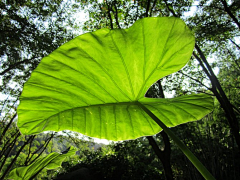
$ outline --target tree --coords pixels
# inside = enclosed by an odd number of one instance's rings
[[[29,77],[33,69],[35,69],[42,58],[51,52],[63,43],[72,38],[71,33],[66,31],[65,25],[71,14],[65,10],[69,8],[69,4],[58,0],[54,1],[43,0],[35,2],[25,0],[21,1],[13,1],[0,2],[1,14],[0,18],[1,20],[1,42],[0,46],[1,58],[0,72],[1,80],[1,93],[6,96],[10,95],[8,101],[14,101],[20,94],[23,84]],[[10,103],[5,103],[1,102],[2,106],[11,106]]]
[[[234,2],[229,6],[225,1],[213,1],[210,3],[207,1],[200,1],[198,8],[202,16],[198,14],[185,20],[187,22],[196,34],[197,42],[195,47],[196,51],[193,55],[195,63],[199,64],[205,74],[200,73],[202,77],[206,77],[211,83],[211,87],[205,85],[204,87],[211,91],[221,104],[221,106],[225,112],[226,117],[237,144],[240,150],[240,140],[238,120],[229,100],[213,70],[214,64],[213,68],[206,59],[217,50],[226,52],[228,41],[235,45],[238,49],[239,47],[236,42],[233,40],[239,32],[238,21],[236,17],[239,10],[239,5]],[[172,16],[186,18],[182,15],[191,7],[191,2],[186,2],[164,1],[160,2],[148,0],[150,1],[134,1],[133,3],[130,1],[124,3],[123,1],[107,1],[102,3],[92,2],[93,6],[88,10],[90,17],[94,17],[94,20],[90,19],[86,24],[85,29],[92,28],[102,28],[103,23],[108,27],[115,28],[123,26],[128,26],[134,22],[134,21],[147,15],[160,16]],[[196,77],[192,76],[190,78],[199,84],[203,85],[202,80],[199,81],[199,76]],[[88,23],[92,23],[90,27]],[[102,13],[95,13],[100,11]],[[127,11],[123,11],[124,8]],[[194,75],[199,75],[195,73]]]
[[[238,123],[239,119],[238,96],[238,88],[239,54],[238,56],[239,46],[236,40],[239,30],[238,13],[239,15],[239,3],[235,2],[218,1],[200,1],[197,6],[198,14],[186,19],[183,15],[191,6],[191,1],[165,1],[147,0],[145,1],[104,1],[102,4],[97,1],[85,1],[80,3],[84,8],[89,7],[88,11],[91,19],[85,23],[85,30],[92,31],[96,28],[101,28],[105,27],[112,28],[123,28],[128,27],[134,23],[137,19],[147,16],[175,16],[183,18],[189,25],[195,33],[197,38],[196,50],[191,61],[183,70],[173,75],[166,77],[162,81],[164,91],[176,91],[176,96],[181,95],[189,94],[193,92],[203,92],[208,94],[212,94],[216,96],[220,104],[216,102],[216,106],[222,107],[223,111],[217,108],[217,115],[213,116],[215,120],[220,119],[218,123],[226,127],[226,129],[220,127],[217,123],[213,125],[209,122],[204,125],[208,128],[210,123],[210,128],[215,134],[221,141],[213,141],[217,144],[220,143],[222,148],[222,140],[226,145],[223,146],[222,151],[229,155],[229,152],[236,153],[234,149],[237,144],[239,149],[239,130]],[[159,94],[159,85],[154,85],[151,94]],[[216,67],[220,67],[220,72],[217,77],[212,70]],[[207,61],[210,56],[219,58],[212,63]],[[13,104],[9,104],[8,100],[4,102],[10,109]],[[205,142],[204,137],[197,137],[200,142]],[[236,143],[231,143],[228,139],[234,137]],[[163,84],[168,81],[173,81],[173,85]],[[8,93],[15,93],[9,89],[4,91]],[[224,133],[231,129],[230,135]],[[188,137],[195,137],[192,132]],[[233,74],[230,74],[225,70],[229,70]],[[225,118],[223,118],[223,112],[225,112]],[[212,137],[211,133],[206,136]],[[217,147],[214,151],[218,151]],[[217,175],[222,173],[214,173]],[[6,66],[5,70],[9,69]],[[190,130],[195,128],[190,127]],[[225,123],[228,122],[229,126]],[[224,159],[222,162],[226,162]]]
[[[12,0],[14,1],[0,1],[0,8],[1,13],[0,17],[1,25],[0,30],[1,34],[0,41],[0,47],[1,57],[0,61],[1,93],[1,97],[0,101],[1,107],[0,113],[1,115],[0,122],[1,128],[0,143],[1,150],[0,155],[1,160],[0,165],[2,179],[8,174],[11,168],[21,165],[28,165],[36,160],[45,150],[51,139],[52,138],[47,139],[40,145],[34,140],[36,136],[31,136],[27,137],[21,136],[16,124],[16,107],[18,104],[18,98],[21,92],[22,87],[24,83],[29,77],[33,69],[35,69],[41,58],[49,53],[63,43],[72,38],[71,32],[67,32],[65,26],[71,15],[70,11],[66,12],[66,9],[71,8],[70,4],[62,1],[50,1],[46,0],[38,1],[30,1],[24,0],[18,1]]]
[[[232,105],[221,85],[218,78],[217,78],[208,62],[206,57],[215,52],[216,51],[225,51],[232,52],[232,50],[228,50],[227,45],[230,39],[230,42],[235,42],[231,40],[239,33],[239,29],[235,26],[239,24],[235,16],[239,10],[239,6],[233,3],[228,7],[228,6],[225,0],[222,0],[220,4],[218,1],[212,1],[208,6],[206,1],[201,1],[199,6],[203,8],[203,15],[199,17],[197,14],[194,18],[190,19],[193,22],[195,22],[194,27],[195,31],[197,34],[197,43],[195,47],[198,54],[193,54],[197,60],[211,82],[212,87],[208,89],[210,89],[215,95],[224,111],[232,132],[234,136],[239,149],[240,150],[239,120],[237,117]],[[210,48],[213,43],[215,43],[215,48],[211,48],[207,50],[203,48],[206,44],[210,44]],[[213,18],[217,15],[220,18]],[[220,53],[217,53],[219,58]],[[225,59],[223,55],[222,59]],[[236,62],[236,60],[232,60]]]

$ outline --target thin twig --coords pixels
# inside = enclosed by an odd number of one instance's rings
[[[16,63],[11,65],[6,69],[1,72],[0,71],[0,75],[4,75],[5,74],[11,70],[12,70],[21,64],[28,63],[26,64],[30,64],[33,62],[31,61],[37,58],[35,57],[32,58],[23,60],[23,61],[16,62]]]
[[[231,39],[228,39],[237,47],[240,51],[240,46],[235,42]]]
[[[208,89],[208,90],[212,90],[200,81],[199,80],[192,77],[186,74],[181,71],[178,72],[185,76],[197,82]]]

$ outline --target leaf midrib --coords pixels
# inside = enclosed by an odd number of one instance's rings
[[[132,102],[121,102],[111,103],[99,104],[95,104],[87,106],[76,107],[68,109],[62,110],[64,111],[60,111],[52,115],[47,118],[48,119],[58,114],[62,113],[66,111],[77,109],[82,109],[86,108],[99,107],[110,106],[114,106],[118,105],[116,106],[127,105],[138,105],[139,103],[138,101],[134,101]]]

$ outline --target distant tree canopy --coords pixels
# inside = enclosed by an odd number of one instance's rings
[[[29,77],[33,69],[35,69],[42,58],[47,55],[63,43],[72,38],[72,34],[66,30],[66,25],[71,15],[71,11],[66,9],[72,7],[66,2],[57,0],[51,1],[46,0],[34,1],[23,0],[19,1],[1,1],[0,4],[1,13],[0,18],[1,22],[0,33],[1,31],[0,43],[1,61],[0,65],[1,87],[1,94],[9,94],[13,97],[18,97],[22,88],[23,84]]]

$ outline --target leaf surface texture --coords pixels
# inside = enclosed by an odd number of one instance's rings
[[[193,35],[183,21],[177,18],[162,17],[164,18],[146,18],[139,20],[131,27],[125,30],[117,30],[102,29],[94,32],[81,35],[63,45],[42,60],[38,67],[34,70],[28,82],[24,84],[24,89],[20,98],[20,104],[18,108],[18,126],[23,134],[34,134],[48,130],[59,131],[68,129],[74,131],[93,137],[118,141],[119,140],[134,139],[141,136],[152,135],[157,133],[162,130],[151,118],[140,109],[137,103],[142,103],[157,116],[168,126],[174,126],[199,119],[211,111],[212,103],[212,97],[205,95],[194,95],[171,99],[153,99],[144,97],[145,93],[154,82],[163,77],[179,70],[187,63],[192,53],[195,41]]]

